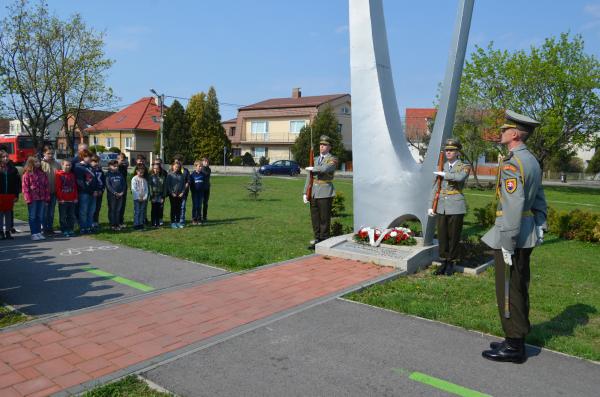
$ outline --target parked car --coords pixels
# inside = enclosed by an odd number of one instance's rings
[[[118,153],[108,152],[104,152],[99,154],[98,155],[98,156],[100,160],[100,166],[103,167],[108,167],[108,163],[112,160],[117,160]]]
[[[292,176],[300,174],[300,167],[298,163],[294,161],[288,160],[280,160],[270,164],[264,165],[259,168],[259,173],[263,175],[288,175]]]

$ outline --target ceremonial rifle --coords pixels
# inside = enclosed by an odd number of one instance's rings
[[[441,190],[442,182],[443,178],[442,177],[438,175],[436,180],[437,186],[436,191],[433,202],[432,207],[433,212],[436,213],[437,211],[438,203]],[[442,172],[443,171],[444,161],[444,152],[440,151],[438,162],[438,171]]]
[[[306,191],[307,200],[310,202],[312,199],[313,177],[313,171],[309,171],[309,178]],[[310,149],[309,152],[309,167],[314,167],[314,151],[312,139],[312,127],[311,129]]]

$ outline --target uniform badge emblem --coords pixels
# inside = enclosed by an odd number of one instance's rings
[[[505,165],[503,169],[506,171],[510,171],[517,172],[517,168],[515,166],[508,164],[510,165]]]
[[[515,178],[510,178],[505,180],[505,188],[507,192],[511,194],[515,192],[517,188],[517,179]]]

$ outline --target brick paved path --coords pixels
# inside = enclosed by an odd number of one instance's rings
[[[328,296],[393,272],[393,268],[380,267],[355,261],[315,256],[222,279],[196,286],[152,296],[136,301],[83,312],[12,331],[0,333],[0,396],[45,396],[93,380],[208,338],[314,300]]]

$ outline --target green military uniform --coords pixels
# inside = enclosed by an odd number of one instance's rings
[[[496,191],[498,202],[495,224],[483,237],[482,241],[495,250],[496,296],[503,330],[507,339],[504,343],[509,345],[509,354],[504,354],[503,345],[496,345],[497,349],[483,353],[485,357],[493,360],[523,362],[526,358],[524,347],[524,338],[530,332],[529,309],[530,256],[534,247],[542,242],[540,228],[545,230],[547,209],[542,183],[541,169],[537,160],[527,148],[526,144],[522,143],[512,149],[499,165]],[[527,132],[532,132],[539,122],[507,110],[507,119],[510,124],[500,127],[504,129],[514,128]],[[506,265],[502,249],[508,254],[512,253],[512,266]],[[511,343],[514,351],[520,352],[511,355],[510,351]]]
[[[470,171],[469,165],[456,158],[453,163],[446,161],[443,166],[444,177],[442,181],[436,212],[437,218],[437,230],[439,246],[439,255],[442,261],[442,265],[436,272],[437,275],[444,274],[451,275],[454,267],[459,258],[459,244],[462,231],[464,216],[467,211],[465,198],[462,192]],[[461,146],[457,140],[448,138],[444,150],[460,150]],[[429,208],[432,208],[434,199],[437,192],[437,183],[435,183],[429,203]]]
[[[307,194],[307,190],[311,176],[313,184],[311,197],[309,197],[310,205],[311,219],[315,241],[317,242],[329,239],[332,202],[335,195],[335,189],[333,183],[334,173],[338,166],[338,159],[330,153],[314,157],[314,169],[308,174],[304,188],[304,194]],[[326,136],[321,136],[320,144],[330,145],[330,139]]]

